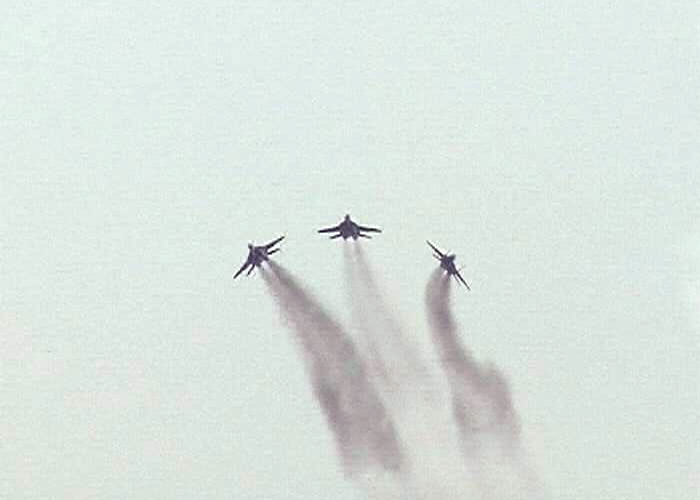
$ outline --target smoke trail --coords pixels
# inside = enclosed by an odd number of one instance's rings
[[[392,312],[378,286],[361,246],[356,243],[345,243],[344,254],[346,280],[349,286],[348,297],[351,307],[352,320],[362,334],[362,345],[366,351],[373,374],[377,378],[384,393],[391,399],[401,399],[408,395],[407,390],[421,391],[420,397],[430,397],[429,389],[430,379],[427,368],[421,360],[415,345],[410,341],[405,330]]]
[[[302,287],[290,273],[272,261],[268,261],[272,274],[262,271],[262,276],[279,306],[283,317],[292,328],[302,348],[303,359],[310,377],[314,394],[325,414],[336,441],[346,475],[353,476],[361,470],[371,467],[378,467],[386,471],[399,472],[406,464],[399,438],[392,421],[374,387],[369,380],[365,366],[348,334],[323,308],[313,296]]]
[[[425,298],[433,342],[436,348],[452,394],[453,415],[458,426],[463,443],[467,450],[475,451],[483,442],[480,438],[485,435],[500,438],[502,445],[509,448],[517,443],[520,430],[519,420],[512,404],[509,386],[503,375],[492,364],[482,365],[476,362],[460,340],[456,323],[450,308],[451,279],[438,268],[431,276],[426,288]]]
[[[370,321],[367,317],[363,305],[353,299],[357,294],[356,290],[358,281],[354,268],[353,257],[348,242],[344,241],[343,244],[346,281],[350,287],[351,319],[353,325],[359,329],[362,335],[359,339],[359,345],[367,362],[368,369],[379,386],[386,387],[395,388],[395,384],[385,361],[381,355],[380,349],[374,336],[370,334]]]
[[[345,271],[353,322],[361,335],[358,343],[367,353],[366,357],[370,360],[370,372],[396,421],[405,445],[405,453],[412,465],[410,474],[401,475],[400,484],[376,483],[364,486],[371,499],[434,500],[453,500],[469,498],[485,498],[479,489],[478,480],[461,458],[459,445],[455,443],[452,419],[436,382],[428,367],[422,360],[418,347],[409,336],[408,332],[394,314],[379,287],[361,246],[356,243],[349,243],[344,245]],[[375,491],[377,484],[384,489]]]
[[[510,498],[540,499],[546,497],[543,486],[523,453],[520,444],[520,423],[512,402],[509,386],[505,378],[493,364],[479,364],[471,355],[459,338],[457,325],[450,308],[451,277],[438,268],[433,272],[426,287],[425,298],[432,338],[451,392],[453,416],[458,428],[463,452],[480,498],[491,500]]]

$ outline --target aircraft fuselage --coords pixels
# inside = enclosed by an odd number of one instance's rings
[[[382,232],[378,228],[362,226],[352,221],[349,215],[346,215],[342,221],[338,225],[317,230],[320,233],[336,233],[331,236],[331,239],[343,237],[343,239],[352,238],[356,240],[361,237],[364,238],[372,238],[365,232],[378,233]]]
[[[249,258],[252,264],[256,266],[260,267],[263,261],[269,260],[267,249],[263,246],[252,246],[249,251]]]
[[[279,251],[279,248],[272,248],[285,238],[282,236],[265,245],[260,245],[256,246],[249,242],[248,246],[249,252],[246,260],[232,278],[234,279],[247,269],[247,277],[257,267],[261,266],[262,262],[269,260],[269,256],[274,253]]]
[[[456,267],[454,262],[456,255],[448,255],[443,257],[440,264],[442,268],[450,274],[456,273]]]
[[[359,236],[359,231],[357,226],[358,225],[348,219],[345,219],[341,224],[339,228],[341,236],[345,239],[352,237],[355,241]]]

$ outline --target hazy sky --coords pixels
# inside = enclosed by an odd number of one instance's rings
[[[700,284],[699,10],[695,2],[346,2],[254,2],[183,7],[143,2],[3,3],[0,29],[0,498],[111,498],[362,499],[362,494],[344,479],[326,423],[312,396],[297,349],[259,275],[233,282],[231,276],[246,257],[246,243],[287,235],[277,260],[301,279],[343,323],[350,318],[342,269],[342,243],[315,235],[316,228],[338,222],[347,211],[362,223],[380,225],[386,232],[363,246],[387,297],[428,361],[434,355],[427,338],[422,292],[435,264],[424,239],[457,253],[473,292],[458,290],[454,311],[475,357],[494,362],[509,379],[523,427],[524,447],[553,499],[686,499],[700,487],[698,348]]]

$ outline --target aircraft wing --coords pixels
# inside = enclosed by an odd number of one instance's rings
[[[358,225],[357,228],[358,230],[366,232],[378,232],[378,233],[382,232],[381,229],[370,227],[362,226]]]
[[[282,236],[280,237],[265,245],[264,244],[264,248],[269,249],[274,246],[285,238],[285,236]]]
[[[250,259],[246,259],[246,260],[238,271],[234,274],[233,279],[235,279],[247,268],[250,263]]]
[[[320,229],[316,232],[321,233],[326,233],[338,231],[340,230],[340,225],[336,225],[336,226]]]
[[[469,286],[466,282],[462,276],[459,271],[455,271],[454,276],[465,285],[468,290],[471,290]]]
[[[444,257],[444,254],[439,250],[430,242],[427,239],[426,242],[440,257]]]

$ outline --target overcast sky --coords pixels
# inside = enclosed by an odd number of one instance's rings
[[[337,223],[347,211],[362,223],[381,226],[385,233],[362,244],[391,305],[439,376],[427,335],[422,293],[434,265],[425,238],[454,253],[474,291],[455,290],[455,314],[474,356],[495,363],[510,381],[523,428],[523,446],[552,499],[685,499],[700,487],[698,355],[700,280],[699,14],[696,2],[346,2],[252,2],[181,7],[145,2],[4,3],[0,24],[0,464],[0,498],[111,498],[362,499],[362,493],[343,477],[330,433],[311,392],[299,353],[259,275],[233,282],[231,276],[246,257],[246,243],[287,235],[277,260],[302,280],[344,324],[350,320],[342,268],[342,243],[315,234],[316,228]]]

